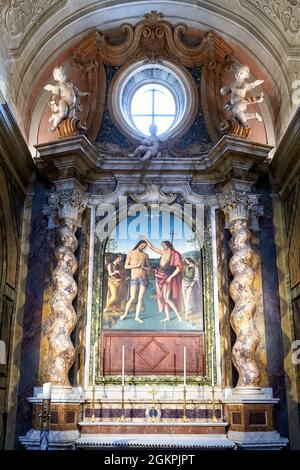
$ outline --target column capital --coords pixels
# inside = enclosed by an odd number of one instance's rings
[[[48,204],[43,205],[43,215],[48,218],[48,230],[54,229],[57,225],[57,218],[58,208],[56,200],[58,196],[54,193],[50,193],[48,196]]]
[[[258,202],[259,196],[256,194],[244,191],[231,190],[221,195],[221,207],[226,216],[227,220],[229,224],[233,223],[236,220],[248,220],[253,210],[258,207]]]
[[[49,198],[49,209],[46,208],[46,210],[52,210],[56,209],[59,219],[70,219],[77,223],[81,213],[83,212],[86,207],[87,203],[87,195],[81,191],[74,189],[65,189],[51,194]]]

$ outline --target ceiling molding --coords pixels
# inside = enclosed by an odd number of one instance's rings
[[[258,19],[262,22],[267,29],[272,30],[272,32],[284,46],[288,56],[299,56],[300,52],[300,0],[240,0],[241,6],[248,10],[253,12]]]
[[[243,50],[243,55],[248,56],[271,77],[272,88],[276,94],[276,102],[282,101],[280,108],[285,115],[289,115],[290,109],[292,73],[288,67],[288,60],[293,56],[295,61],[299,60],[296,53],[300,51],[298,44],[289,45],[285,36],[280,29],[280,24],[274,24],[263,14],[249,5],[255,0],[213,0],[209,2],[202,0],[156,0],[149,6],[148,0],[104,0],[100,1],[74,0],[68,2],[64,0],[65,7],[62,9],[62,2],[55,2],[56,9],[49,10],[47,18],[41,16],[33,26],[24,32],[24,37],[21,43],[22,55],[1,60],[0,78],[7,86],[5,92],[6,99],[11,96],[10,104],[16,111],[17,118],[21,121],[28,106],[34,106],[30,100],[32,90],[40,80],[44,70],[62,54],[62,50],[76,45],[92,30],[110,31],[125,23],[136,24],[152,8],[164,14],[164,18],[173,24],[183,20],[189,27],[205,31],[213,30],[232,46]],[[285,120],[283,115],[279,120],[285,128]],[[300,0],[284,0],[295,2]]]
[[[2,37],[1,41],[9,58],[16,58],[20,56],[30,40],[36,32],[45,22],[49,18],[55,13],[66,5],[69,0],[49,0],[46,2],[42,0],[16,2],[13,0],[8,0],[0,4],[0,28],[2,33]]]

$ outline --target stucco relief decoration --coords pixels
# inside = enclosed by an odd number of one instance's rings
[[[250,74],[250,68],[246,65],[238,65],[235,75],[235,80],[231,83],[221,88],[220,92],[222,96],[230,95],[230,99],[223,108],[231,113],[231,118],[222,121],[220,126],[222,131],[237,135],[244,137],[249,137],[251,129],[249,120],[255,119],[262,123],[262,118],[260,114],[256,112],[247,113],[247,107],[251,104],[261,103],[265,97],[263,91],[256,96],[250,96],[248,93],[263,83],[263,80],[255,80],[251,82],[248,81]]]
[[[99,128],[95,128],[95,122],[101,122],[105,107],[104,91],[106,82],[105,77],[105,66],[114,67],[121,67],[142,60],[145,64],[154,63],[162,63],[167,60],[181,67],[194,68],[198,67],[201,72],[199,91],[201,92],[201,99],[208,130],[212,140],[216,143],[220,138],[219,126],[221,118],[221,106],[218,94],[222,70],[232,63],[232,48],[212,30],[208,32],[195,43],[195,39],[186,24],[180,23],[173,25],[164,19],[163,14],[153,11],[145,15],[145,18],[134,26],[130,24],[123,24],[120,29],[124,40],[119,44],[112,44],[101,31],[92,31],[73,51],[75,62],[83,70],[89,70],[91,84],[89,88],[91,94],[88,126],[94,126],[92,133],[88,128],[87,135],[93,139],[97,139]],[[174,141],[170,142],[165,141],[158,147],[162,158],[171,154],[182,158],[183,153],[193,156],[206,154],[209,150],[206,145],[190,145],[186,148],[179,148]],[[115,147],[116,143],[104,138],[99,141],[101,145],[100,151],[103,158],[117,155],[121,157],[130,153],[134,153],[135,148],[128,146]],[[108,97],[108,108],[110,117],[117,128],[120,121],[112,104],[113,98],[112,93]],[[194,38],[192,46],[186,38],[190,36]],[[197,109],[190,114],[191,123]],[[98,100],[101,93],[102,99]],[[135,140],[132,145],[137,145]],[[92,83],[96,84],[93,89]]]
[[[83,109],[83,107],[80,101],[80,97],[84,97],[90,94],[87,92],[83,92],[76,88],[72,82],[67,80],[67,77],[64,69],[62,66],[54,67],[53,74],[54,81],[57,81],[57,85],[48,84],[43,88],[47,91],[51,91],[52,95],[48,104],[52,112],[52,114],[49,120],[51,124],[49,131],[53,132],[58,129],[60,136],[74,135],[81,131],[86,130],[86,126],[81,121],[80,114]]]
[[[262,12],[266,16],[275,24],[280,24],[285,32],[291,33],[292,35],[299,34],[300,30],[300,0],[286,0],[282,1],[274,0],[246,0],[245,4],[249,4]]]
[[[165,59],[173,59],[184,66],[191,67],[198,64],[211,66],[209,67],[214,69],[217,65],[226,64],[232,51],[224,41],[211,31],[206,34],[199,43],[193,46],[189,46],[184,42],[183,37],[188,34],[188,26],[183,23],[178,23],[174,26],[163,18],[163,14],[153,11],[145,15],[145,19],[141,21],[134,26],[130,24],[123,24],[121,28],[122,32],[126,35],[124,42],[116,46],[110,44],[102,33],[91,33],[90,40],[86,39],[86,44],[93,45],[93,49],[98,52],[101,62],[117,66],[143,58],[145,62],[154,61],[159,61]],[[82,48],[77,53],[75,50],[75,56],[80,56],[82,62],[82,57],[85,53]]]
[[[130,194],[132,199],[139,204],[153,204],[153,205],[162,203],[167,204],[171,204],[176,200],[176,195],[172,194],[166,194],[162,189],[160,185],[153,183],[145,185],[140,185],[134,194]]]
[[[33,34],[40,25],[44,21],[52,14],[67,3],[67,0],[0,0],[0,21],[1,39],[8,51],[12,53],[15,57],[21,53],[20,46],[24,47],[23,41],[26,36]]]
[[[130,157],[135,158],[139,158],[143,161],[149,160],[155,157],[160,157],[159,146],[159,139],[157,136],[157,127],[155,124],[151,124],[149,127],[150,136],[143,139],[140,144],[135,150],[132,154],[129,154]]]

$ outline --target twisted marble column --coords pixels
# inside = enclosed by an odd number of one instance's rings
[[[77,285],[73,276],[77,269],[78,265],[77,260],[74,254],[77,247],[77,240],[75,234],[78,227],[79,216],[86,206],[81,192],[73,190],[74,191],[61,191],[51,196],[51,202],[57,204],[59,225],[59,241],[55,253],[57,265],[53,272],[52,279],[52,293],[50,303],[51,303],[52,319],[48,334],[48,338],[50,350],[50,359],[47,372],[47,380],[53,384],[66,386],[70,385],[68,375],[69,371],[73,364],[75,356],[75,350],[70,337],[71,334],[76,325],[77,317],[75,310],[72,303],[77,293]]]
[[[230,317],[231,325],[236,335],[236,341],[232,350],[232,360],[239,374],[237,387],[255,387],[259,385],[260,379],[260,373],[256,358],[256,352],[259,340],[259,335],[255,325],[254,319],[256,308],[256,301],[253,288],[255,274],[253,269],[254,251],[251,246],[251,232],[249,228],[249,220],[251,208],[257,203],[257,196],[244,192],[232,191],[225,195],[223,210],[226,214],[230,232],[232,236],[231,245],[232,256],[229,265],[233,278],[229,290],[235,305]]]

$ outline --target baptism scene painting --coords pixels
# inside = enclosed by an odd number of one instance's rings
[[[117,225],[108,238],[105,249],[103,275],[102,313],[103,312],[102,328],[114,330],[145,330],[150,331],[191,330],[204,331],[202,264],[202,252],[199,240],[188,224],[175,215],[152,211],[139,214],[137,223],[136,216],[129,216]]]

